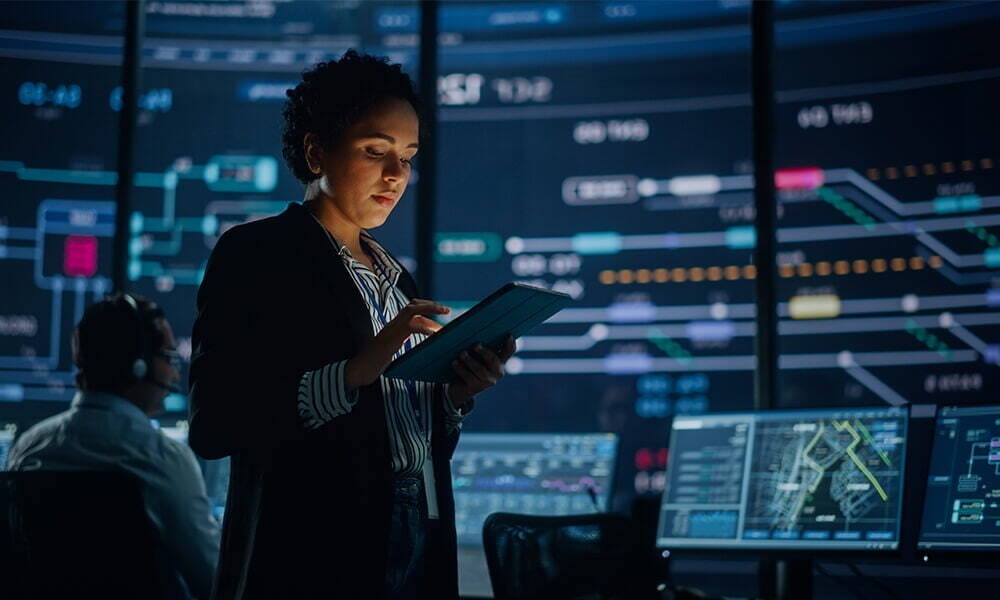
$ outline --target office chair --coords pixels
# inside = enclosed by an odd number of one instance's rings
[[[157,599],[164,598],[160,555],[153,526],[145,512],[138,482],[128,474],[116,472],[0,472],[0,581],[4,582],[4,597],[19,600],[59,598]]]
[[[648,579],[636,569],[642,563],[633,524],[627,516],[602,513],[568,516],[533,516],[508,513],[493,513],[484,522],[483,537],[487,563],[496,600],[533,600],[537,599],[588,600],[617,600],[656,597],[655,589],[648,586]]]

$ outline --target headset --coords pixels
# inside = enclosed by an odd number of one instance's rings
[[[125,377],[131,382],[147,381],[160,388],[172,393],[180,393],[180,389],[176,386],[159,380],[152,376],[150,368],[152,357],[148,346],[147,327],[155,327],[151,320],[160,317],[159,311],[151,312],[152,318],[143,315],[135,298],[127,293],[122,293],[116,300],[116,305],[123,307],[132,317],[136,323],[136,348],[133,354],[135,358],[126,363]]]

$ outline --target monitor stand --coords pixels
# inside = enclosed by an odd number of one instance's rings
[[[758,567],[758,597],[767,600],[811,600],[813,596],[812,587],[813,564],[811,559],[775,559],[768,558],[759,560]]]

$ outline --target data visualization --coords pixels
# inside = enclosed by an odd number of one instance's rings
[[[1000,2],[977,3],[875,3],[874,9],[851,12],[853,36],[838,22],[844,9],[825,3],[790,3],[777,9],[775,80],[778,90],[776,153],[779,214],[778,292],[780,368],[779,405],[788,406],[923,402],[949,404],[989,401],[1000,393],[1000,241],[1000,136],[1000,123],[992,100],[1000,93],[1000,58],[992,51],[1000,18]],[[818,40],[808,44],[799,25],[807,14],[814,24],[825,23]]]
[[[560,515],[607,511],[618,438],[613,434],[508,434],[464,433],[452,460],[453,486],[455,496],[457,533],[460,544],[478,546],[482,544],[482,525],[488,515],[494,512],[508,512],[539,515]]]
[[[86,306],[110,291],[115,209],[116,116],[107,103],[119,80],[121,5],[103,2],[78,19],[52,17],[65,34],[99,37],[107,42],[91,61],[60,62],[37,59],[30,40],[40,36],[54,36],[21,29],[38,23],[46,11],[69,11],[73,2],[41,7],[35,3],[8,3],[0,7],[4,24],[0,54],[0,109],[6,117],[0,124],[0,138],[7,141],[0,150],[0,280],[4,291],[0,292],[0,418],[14,418],[27,425],[66,407],[75,390],[69,339]]]
[[[466,423],[471,430],[590,429],[612,422],[630,431],[623,443],[652,448],[668,416],[750,408],[755,357],[754,171],[751,154],[749,2],[609,2],[514,4],[445,4],[441,13],[440,117],[435,296],[461,311],[509,279],[524,281],[571,293],[578,302],[523,338],[504,382]],[[1000,58],[994,48],[1000,3],[781,2],[776,5],[776,159],[780,381],[776,404],[787,408],[927,402],[967,403],[996,396],[1000,337],[998,272],[1000,123],[992,102],[1000,93]],[[655,476],[635,470],[634,491],[655,491]],[[605,414],[627,406],[628,419],[606,419]]]
[[[977,407],[942,407],[939,412],[925,496],[923,522],[918,547],[929,550],[1000,550],[1000,406],[981,406]]]
[[[907,417],[905,410],[894,408],[875,408],[721,414],[675,418],[671,434],[670,457],[656,543],[661,547],[775,548],[889,550],[898,548],[903,484]]]
[[[503,384],[490,391],[465,423],[466,431],[607,431],[621,434],[622,451],[616,508],[625,510],[633,493],[657,493],[662,483],[662,468],[655,466],[667,420],[672,414],[749,408],[752,399],[755,267],[750,263],[754,245],[750,151],[749,5],[737,3],[573,2],[565,3],[444,3],[441,8],[442,45],[439,56],[439,147],[434,297],[461,312],[509,280],[521,281],[571,294],[575,303],[520,339]]]
[[[503,512],[536,515],[562,515],[605,512],[609,507],[618,441],[615,434],[500,434],[463,432],[452,460],[452,482],[454,493],[457,537],[459,546],[460,593],[464,596],[491,596],[491,589],[482,541],[483,524],[490,513]]]

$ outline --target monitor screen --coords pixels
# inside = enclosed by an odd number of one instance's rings
[[[610,483],[616,454],[617,438],[616,434],[508,434],[464,433],[453,458],[452,473],[456,510],[456,525],[459,545],[481,545],[483,521],[493,512],[507,512],[537,515],[564,515],[606,511],[609,501]]]
[[[676,418],[673,423],[666,479],[657,535],[657,547],[684,548],[809,549],[826,550],[890,550],[898,548],[907,420],[905,408],[888,407],[719,414]]]
[[[206,487],[206,494],[211,504],[213,513],[221,523],[225,510],[229,485],[230,465],[230,458],[226,457],[221,459],[209,460],[200,459],[200,463]]]
[[[997,147],[1000,54],[994,51],[1000,19],[1000,2],[775,2],[774,150],[778,229],[776,293],[779,319],[779,380],[775,406],[790,408],[816,406],[986,403],[1000,396],[1000,290],[997,285],[1000,258]],[[936,123],[943,118],[949,126],[915,125]]]
[[[922,525],[918,545],[920,549],[1000,550],[1000,405],[973,407],[942,407],[937,422],[926,490]]]
[[[12,447],[17,433],[17,424],[0,422],[0,471],[5,470],[7,458]]]
[[[209,460],[198,458],[198,462],[205,482],[206,494],[210,502],[213,513],[220,522],[224,515],[228,489],[230,466],[230,459],[226,457],[221,459]],[[188,421],[180,420],[170,426],[161,426],[160,430],[169,438],[182,444],[188,445]]]
[[[120,66],[123,3],[50,3],[0,2],[0,86],[9,91],[0,98],[0,139],[6,140],[0,153],[0,189],[4,190],[0,218],[0,280],[4,281],[0,304],[0,415],[28,425],[66,408],[74,395],[74,370],[69,339],[85,308],[110,290],[115,211],[115,194],[118,116],[108,102],[121,80]]]
[[[483,523],[488,515],[497,511],[536,515],[566,515],[606,511],[609,506],[618,441],[617,435],[606,433],[576,434],[520,434],[463,433],[452,460],[452,477],[456,510],[456,526],[459,548],[460,592],[462,596],[488,596],[492,595],[482,544]]]

